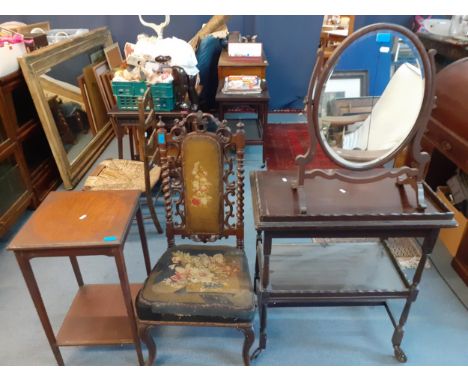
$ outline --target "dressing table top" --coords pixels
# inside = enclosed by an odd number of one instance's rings
[[[395,186],[395,179],[388,178],[376,182],[364,184],[353,184],[346,182],[321,178],[305,179],[304,188],[306,197],[307,213],[302,215],[299,211],[299,205],[296,191],[291,188],[291,181],[296,178],[297,171],[255,171],[250,174],[255,223],[257,229],[267,228],[320,227],[336,227],[340,226],[394,228],[409,226],[423,228],[437,228],[455,226],[453,215],[431,190],[425,185],[425,196],[428,208],[423,212],[419,212],[416,208],[416,198],[414,190],[408,185],[401,187]]]

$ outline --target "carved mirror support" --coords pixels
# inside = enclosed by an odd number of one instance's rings
[[[370,183],[386,178],[395,178],[396,185],[411,184],[417,195],[418,209],[422,211],[426,208],[422,183],[424,166],[429,159],[429,155],[421,150],[421,140],[434,104],[435,51],[427,51],[414,33],[399,25],[381,23],[367,26],[355,32],[344,41],[323,66],[323,56],[320,51],[311,77],[306,102],[310,144],[306,154],[297,156],[298,174],[293,186],[297,190],[300,212],[306,213],[303,191],[304,179],[319,177],[353,183]],[[317,141],[329,158],[341,168],[337,169],[315,169],[306,171],[306,164],[312,161],[315,154]],[[411,158],[411,166],[393,168],[393,160],[406,147]]]

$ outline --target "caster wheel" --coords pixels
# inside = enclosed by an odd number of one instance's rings
[[[407,357],[405,353],[399,347],[395,347],[394,350],[394,354],[396,359],[401,363],[406,363],[407,361]]]
[[[252,354],[250,358],[251,361],[257,359],[261,353],[262,353],[264,349],[263,349],[259,347],[259,348],[256,349]]]

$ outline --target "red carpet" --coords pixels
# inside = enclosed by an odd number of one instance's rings
[[[309,143],[309,136],[306,124],[269,124],[264,132],[264,145],[265,157],[268,170],[283,170],[296,168],[295,159],[297,155],[304,154],[307,150]],[[313,169],[317,168],[326,169],[338,168],[338,166],[328,158],[319,145],[317,145],[316,153],[312,161],[307,165],[307,169]]]

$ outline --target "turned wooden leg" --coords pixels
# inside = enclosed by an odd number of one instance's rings
[[[243,347],[243,359],[245,367],[250,365],[250,349],[254,341],[255,337],[254,331],[252,326],[248,328],[240,328],[243,332],[245,337]]]
[[[145,325],[139,325],[138,330],[139,336],[142,342],[144,343],[148,350],[148,357],[144,365],[147,366],[151,366],[154,364],[156,356],[156,345],[153,338],[151,334],[151,326]]]
[[[152,196],[149,192],[145,192],[146,197],[149,211],[154,224],[156,228],[158,233],[162,233],[163,231],[158,219],[157,216],[154,206],[154,202]]]
[[[142,215],[141,208],[138,208],[136,215],[141,244],[144,257],[145,265],[148,277],[151,271],[151,266],[148,247],[146,235],[144,227],[143,217]]]

